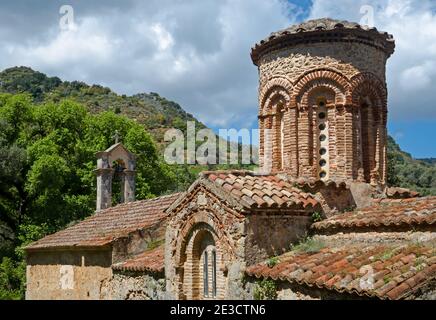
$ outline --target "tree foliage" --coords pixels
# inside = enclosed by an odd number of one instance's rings
[[[20,224],[30,222],[39,224],[47,222],[50,231],[56,230],[73,220],[81,219],[92,212],[95,204],[95,178],[93,172],[95,165],[95,153],[107,148],[112,144],[115,132],[119,132],[126,147],[138,156],[137,167],[137,199],[149,198],[163,193],[175,185],[175,173],[162,161],[152,138],[142,126],[124,116],[117,115],[110,111],[92,115],[81,105],[68,100],[57,103],[49,103],[34,105],[27,95],[1,95],[0,100],[0,120],[4,128],[0,135],[0,176],[2,180],[1,189],[1,218],[12,230],[17,231]]]
[[[137,155],[137,198],[141,199],[153,197],[170,191],[177,186],[175,171],[164,163],[151,136],[143,126],[128,118],[108,111],[97,114],[90,114],[85,107],[75,102],[66,100],[58,103],[49,102],[41,104],[34,104],[30,96],[2,94],[0,98],[0,182],[0,239],[3,243],[7,239],[17,248],[48,233],[54,232],[74,221],[80,220],[92,213],[95,207],[96,187],[93,171],[96,163],[95,153],[104,150],[113,144],[113,137],[116,131],[123,137],[123,142],[127,148]],[[11,248],[0,245],[0,298],[22,298],[23,256],[21,251],[11,252]]]
[[[395,186],[407,188],[418,191],[423,195],[436,195],[436,164],[429,160],[429,161],[413,159],[411,155],[401,150],[399,146],[392,137],[388,137],[388,184],[391,186]]]

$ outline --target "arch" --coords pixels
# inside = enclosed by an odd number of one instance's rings
[[[214,212],[209,212],[209,214],[204,211],[197,212],[193,212],[191,216],[187,219],[185,223],[180,226],[178,235],[176,239],[175,258],[176,266],[182,266],[186,259],[185,253],[186,247],[193,232],[198,226],[206,226],[212,233],[215,237],[215,241],[221,245],[224,250],[232,254],[234,253],[233,246],[228,242],[226,242],[227,236],[224,234],[222,229],[217,227],[218,226],[223,224]]]
[[[298,163],[300,175],[319,178],[320,174],[319,168],[321,159],[319,154],[320,144],[320,139],[324,137],[324,143],[331,161],[329,172],[332,176],[339,175],[345,170],[342,162],[338,164],[337,161],[338,157],[345,158],[346,154],[345,125],[341,125],[346,122],[342,120],[338,126],[337,121],[343,118],[343,107],[347,101],[347,97],[350,93],[350,86],[348,78],[337,71],[323,68],[308,71],[302,75],[295,81],[293,91],[291,105],[298,106],[298,127],[299,133],[298,138],[299,154]],[[326,110],[326,123],[331,124],[327,126],[328,135],[319,131],[318,111],[320,107],[318,105],[319,99],[325,100]],[[335,139],[335,143],[328,143],[328,139]],[[328,179],[327,174],[324,178]]]
[[[259,99],[260,113],[264,109],[265,103],[267,98],[271,97],[279,93],[283,96],[283,98],[286,102],[286,106],[288,106],[290,102],[291,98],[292,89],[293,87],[291,81],[285,78],[281,77],[276,77],[271,79],[260,89],[259,94]]]
[[[284,110],[288,104],[289,105],[290,100],[290,96],[288,94],[283,88],[279,87],[275,87],[271,89],[270,94],[266,98],[264,103],[261,108],[260,114],[264,116],[269,115],[276,114],[281,111],[285,111]]]
[[[385,180],[386,168],[386,152],[385,148],[386,142],[387,102],[387,93],[385,83],[372,73],[362,73],[353,77],[351,82],[352,88],[350,101],[356,109],[357,121],[360,125],[360,130],[357,134],[362,148],[356,152],[359,154],[359,163],[360,179],[372,184],[377,184]]]
[[[260,144],[260,152],[264,154],[265,150],[270,150],[272,153],[272,170],[278,171],[282,170],[284,161],[284,137],[285,115],[290,106],[292,88],[292,84],[288,79],[280,77],[276,77],[269,80],[261,89],[259,97],[260,101],[259,104],[260,108],[259,113],[259,128],[261,129]],[[272,130],[272,141],[265,143],[265,130]]]
[[[347,95],[348,95],[350,86],[347,78],[338,72],[327,69],[316,69],[305,73],[295,82],[292,97],[296,101],[291,101],[292,104],[299,102],[303,105],[307,105],[308,101],[308,97],[312,91],[321,88],[331,89],[335,94],[335,104],[345,104]]]
[[[323,85],[315,86],[305,93],[300,101],[302,105],[312,106],[318,104],[320,99],[324,101],[326,105],[336,104],[338,99],[337,100],[337,96],[342,94],[333,88],[334,87]]]
[[[351,91],[349,104],[350,103],[355,105],[359,105],[359,100],[362,96],[366,95],[370,96],[375,97],[379,104],[383,106],[387,104],[387,93],[386,84],[375,75],[369,72],[361,73],[356,75],[351,79],[350,84],[351,85],[350,90]]]
[[[117,158],[119,159],[113,160],[111,167],[115,170],[115,173],[118,173],[123,172],[127,168],[126,164],[124,160],[120,158]]]
[[[212,252],[216,252],[216,242],[214,238],[214,235],[208,226],[200,224],[196,226],[197,232],[192,235],[192,249],[190,253],[191,264],[190,262],[191,273],[192,299],[199,299],[202,297],[213,298],[215,297],[214,292],[217,289],[212,280],[213,273],[216,272],[216,266],[211,265],[217,262],[212,260]]]

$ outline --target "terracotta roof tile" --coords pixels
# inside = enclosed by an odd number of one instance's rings
[[[392,36],[386,32],[382,32],[373,27],[372,28],[352,22],[327,18],[309,20],[302,23],[293,25],[285,29],[272,33],[266,38],[255,44],[251,51],[251,55],[253,62],[257,65],[258,61],[264,52],[268,52],[268,49],[276,48],[280,44],[292,42],[297,44],[304,40],[304,36],[309,36],[305,40],[312,39],[316,34],[321,40],[327,35],[332,35],[334,40],[340,35],[344,36],[351,33],[367,40],[371,39],[383,48],[390,56],[394,49],[394,41]]]
[[[164,210],[180,196],[180,193],[174,194],[153,199],[137,201],[118,205],[101,211],[68,228],[45,237],[29,245],[25,249],[29,250],[58,247],[91,247],[107,245],[116,239],[128,235],[130,232],[156,225],[166,219]]]
[[[372,227],[371,228],[397,226],[420,225],[433,225],[436,221],[436,197],[424,197],[420,198],[400,199],[384,199],[378,201],[372,206],[355,211],[336,215],[327,219],[313,224],[312,227],[317,230],[331,230],[347,228]]]
[[[216,187],[221,188],[227,193],[235,198],[239,203],[248,208],[285,208],[294,205],[304,208],[311,208],[315,207],[319,204],[312,194],[304,192],[278,176],[274,175],[259,175],[249,171],[234,171],[207,171],[202,173],[201,177]]]
[[[327,180],[323,180],[312,178],[299,177],[298,179],[292,179],[292,177],[289,181],[293,183],[299,187],[302,188],[314,189],[322,187],[328,187],[343,188],[345,189],[349,187],[345,181],[341,180],[333,180],[329,179]]]
[[[427,282],[436,277],[436,252],[434,247],[413,244],[407,245],[385,245],[381,244],[373,245],[360,245],[332,248],[324,248],[316,253],[309,253],[292,251],[278,257],[278,262],[274,267],[269,267],[266,262],[247,267],[246,274],[259,278],[270,278],[310,286],[315,286],[325,289],[351,293],[384,299],[404,299]],[[368,269],[373,270],[373,278],[367,276]]]
[[[116,270],[125,271],[131,271],[142,272],[146,271],[151,272],[158,272],[160,273],[164,271],[164,245],[158,247],[141,253],[136,255],[130,259],[124,261],[116,264],[112,265],[112,269]]]
[[[419,196],[419,193],[415,191],[409,189],[396,187],[389,187],[391,188],[387,188],[386,193],[389,198],[399,199],[408,198],[414,198]]]

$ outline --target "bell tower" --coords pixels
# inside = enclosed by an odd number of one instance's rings
[[[395,44],[392,36],[375,28],[368,28],[355,23],[324,18],[310,21],[273,33],[252,48],[251,57],[259,72],[259,97],[260,163],[262,168],[270,168],[272,173],[284,173],[293,178],[309,178],[323,180],[343,180],[364,182],[379,186],[386,185],[387,101],[387,92],[385,71],[387,59],[394,51]]]
[[[106,150],[96,154],[97,160],[97,168],[95,171],[97,178],[97,191],[96,212],[112,206],[112,187],[114,178],[120,178],[121,191],[120,198],[122,203],[135,201],[135,175],[136,159],[135,155],[130,152],[120,143],[116,143]]]

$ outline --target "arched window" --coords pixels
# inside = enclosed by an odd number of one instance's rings
[[[219,251],[215,243],[214,236],[207,225],[202,223],[197,226],[200,229],[193,232],[192,237],[186,247],[186,264],[187,262],[186,270],[184,274],[184,279],[189,280],[185,282],[183,290],[187,293],[187,298],[195,300],[198,299],[214,299],[220,295],[220,291],[218,288],[219,279],[221,274],[217,268],[218,260],[220,256]]]
[[[376,168],[377,130],[377,123],[379,122],[377,110],[369,99],[367,99],[360,104],[361,124],[361,136],[362,158],[362,165],[364,176],[366,182],[371,182],[371,175],[372,171]]]
[[[213,247],[209,247],[204,250],[203,255],[203,298],[215,298],[217,294],[217,271],[216,267],[217,267],[216,251]]]
[[[209,270],[208,253],[205,249],[203,256],[203,293],[204,297],[208,297],[209,295],[209,274],[208,272]]]
[[[214,249],[212,252],[212,296],[215,298],[217,294],[217,289],[216,272],[216,252]]]
[[[329,146],[328,125],[328,121],[326,103],[326,99],[322,97],[317,99],[316,118],[318,138],[318,158],[317,156],[318,161],[317,168],[319,178],[323,180],[328,179],[329,173]]]
[[[281,101],[277,104],[276,109],[276,123],[278,132],[276,134],[275,144],[277,145],[278,159],[276,159],[277,165],[277,169],[279,170],[283,170],[284,158],[284,105],[283,101]]]
[[[114,206],[116,205],[124,202],[124,190],[125,178],[124,173],[123,173],[126,168],[126,166],[125,162],[121,159],[117,159],[112,162],[112,167],[114,170],[114,175],[112,183],[112,205]]]

